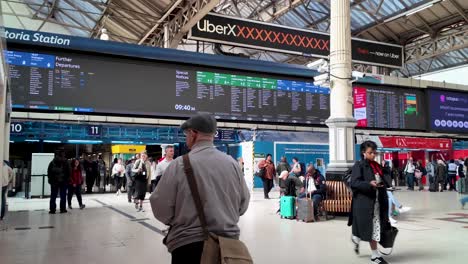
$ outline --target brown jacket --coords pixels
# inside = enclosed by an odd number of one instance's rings
[[[265,173],[265,178],[268,179],[274,179],[274,178],[276,174],[275,166],[272,162],[268,163],[265,159],[258,164],[258,168],[260,169],[262,168],[267,164],[266,170]]]

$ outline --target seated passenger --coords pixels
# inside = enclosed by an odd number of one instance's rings
[[[303,193],[304,193],[304,187],[303,183],[298,177],[290,175],[285,181],[285,191],[284,195],[288,196],[292,196],[296,197]]]
[[[280,174],[279,179],[280,195],[281,196],[283,196],[286,190],[286,187],[285,182],[287,179],[289,175],[289,172],[287,171],[282,171]]]
[[[300,195],[299,198],[309,197],[313,200],[314,210],[314,215],[318,217],[318,208],[322,200],[326,199],[326,189],[325,180],[322,174],[313,165],[309,165],[307,169],[306,178],[305,177],[306,185],[305,183],[306,188],[306,192]]]

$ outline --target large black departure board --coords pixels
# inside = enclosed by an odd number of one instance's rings
[[[354,116],[358,123],[357,127],[368,128],[396,129],[413,130],[426,130],[426,117],[425,96],[423,90],[413,89],[397,88],[386,86],[361,85],[357,84],[353,86],[354,106]]]
[[[122,58],[60,51],[34,52],[27,50],[16,49],[4,51],[9,70],[10,84],[14,109],[34,109],[44,111],[55,111],[136,115],[162,117],[187,117],[199,112],[214,114],[218,119],[227,120],[256,121],[277,123],[322,124],[329,117],[330,89],[312,85],[312,80],[283,76],[210,67]]]

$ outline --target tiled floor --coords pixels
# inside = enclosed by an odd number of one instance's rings
[[[103,194],[105,195],[88,195],[84,198],[87,208],[83,211],[75,209],[67,214],[47,215],[48,200],[39,200],[9,199],[9,214],[3,226],[6,230],[0,232],[0,264],[27,263],[43,264],[106,263],[170,263],[170,256],[161,242],[162,238],[160,231],[166,227],[154,219],[150,210],[149,204],[145,203],[146,213],[137,213],[132,204],[126,203],[126,195]],[[247,243],[256,263],[369,263],[369,250],[367,245],[362,244],[361,255],[356,257],[349,242],[350,230],[344,217],[309,224],[288,220],[282,220],[275,214],[278,204],[278,199],[263,200],[261,193],[255,192],[247,214],[241,218],[242,239]],[[414,207],[412,211],[400,217],[398,225],[400,230],[395,251],[387,260],[391,263],[468,263],[468,210],[461,210],[458,201],[459,195],[452,192],[437,193],[400,191],[395,195],[403,204]],[[17,230],[17,228],[30,228],[25,230]]]

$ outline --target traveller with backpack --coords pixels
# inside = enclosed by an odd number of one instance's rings
[[[71,170],[67,160],[65,156],[65,151],[61,150],[56,151],[54,159],[50,163],[48,167],[48,182],[50,185],[51,192],[50,201],[50,209],[49,214],[56,214],[56,199],[59,194],[60,196],[60,213],[67,213],[66,207],[67,201],[66,196],[69,183],[70,176]]]

